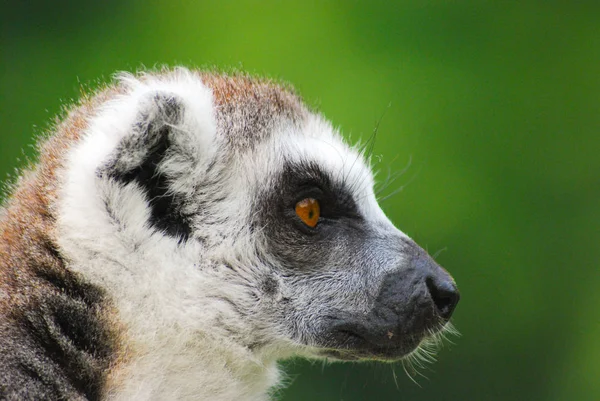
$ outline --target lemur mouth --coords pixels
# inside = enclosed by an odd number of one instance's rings
[[[434,344],[439,345],[439,339],[443,337],[445,332],[450,332],[454,330],[447,320],[432,322],[403,330],[399,327],[383,326],[375,327],[354,323],[343,323],[336,325],[331,329],[326,337],[326,346],[317,351],[320,356],[346,361],[367,360],[377,360],[389,362],[397,361],[407,356],[424,344]]]
[[[375,342],[371,339],[351,330],[341,329],[334,334],[336,346],[320,350],[319,353],[322,356],[344,361],[369,360],[378,360],[391,362],[400,360],[418,348],[427,335],[415,335],[397,334],[403,338],[393,338],[396,336],[393,331],[389,330],[385,333],[385,338],[380,342]]]

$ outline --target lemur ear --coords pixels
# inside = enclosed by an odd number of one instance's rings
[[[151,210],[149,224],[154,228],[183,241],[187,240],[191,233],[191,218],[185,211],[185,202],[194,192],[193,184],[201,182],[202,176],[214,155],[214,125],[212,118],[211,102],[197,101],[200,94],[191,94],[192,98],[173,91],[153,90],[138,96],[135,118],[129,129],[125,129],[123,135],[107,160],[96,172],[99,178],[113,181],[123,186],[133,184],[143,192]]]
[[[158,173],[157,168],[165,158],[169,149],[177,138],[177,132],[181,124],[185,108],[180,98],[173,94],[161,93],[154,93],[139,100],[136,116],[134,121],[120,140],[110,156],[109,161],[99,168],[99,175],[106,176],[125,183],[135,180],[141,184],[152,177],[147,175],[151,173]]]

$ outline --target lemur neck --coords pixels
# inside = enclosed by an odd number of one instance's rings
[[[210,340],[202,337],[180,343],[178,338],[154,338],[157,342],[162,342],[162,348],[145,347],[128,361],[127,366],[111,375],[109,379],[109,400],[114,401],[141,399],[198,400],[228,401],[232,400],[259,401],[267,401],[270,387],[278,383],[279,374],[275,361],[267,362],[251,359],[249,351],[245,352],[233,344],[210,344]]]

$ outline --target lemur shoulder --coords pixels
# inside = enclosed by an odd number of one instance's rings
[[[337,131],[322,116],[305,106],[291,88],[242,74],[229,75],[180,69],[120,75],[116,82],[73,107],[40,146],[39,161],[26,170],[10,191],[0,217],[0,400],[268,400],[269,390],[280,382],[276,361],[294,356],[340,360],[370,360],[395,361],[408,356],[446,327],[459,298],[453,279],[427,253],[389,221],[376,201],[371,170],[360,149],[346,145]]]

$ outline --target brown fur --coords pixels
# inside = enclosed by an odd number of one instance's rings
[[[8,200],[0,220],[0,286],[9,294],[22,293],[20,297],[27,298],[34,295],[30,291],[42,291],[44,286],[32,288],[29,284],[36,274],[36,268],[40,266],[58,273],[65,272],[65,262],[55,254],[57,252],[54,238],[56,193],[58,184],[56,174],[62,168],[67,150],[79,139],[81,133],[87,126],[88,120],[92,113],[93,106],[90,101],[84,101],[79,107],[70,112],[66,120],[56,128],[55,132],[50,138],[39,145],[40,153],[38,165],[25,170],[16,185],[17,189]],[[2,298],[0,305],[0,311],[5,313],[7,309],[15,310],[14,303]]]
[[[273,124],[282,121],[294,123],[307,116],[307,111],[299,98],[291,88],[286,88],[281,85],[269,80],[252,78],[246,75],[233,75],[201,73],[200,75],[203,81],[213,92],[216,111],[216,118],[218,127],[231,141],[239,146],[248,147],[256,142],[256,137],[265,137],[271,130]]]
[[[58,175],[63,166],[68,149],[79,140],[81,134],[86,128],[95,106],[112,95],[113,91],[105,91],[93,100],[85,100],[70,112],[63,123],[58,124],[53,135],[41,144],[38,164],[24,171],[16,186],[16,190],[7,201],[6,208],[0,216],[0,353],[5,353],[5,357],[24,347],[21,342],[45,348],[48,353],[28,354],[3,363],[14,365],[12,369],[22,369],[35,372],[40,382],[47,379],[35,369],[45,372],[42,360],[56,360],[68,356],[73,349],[64,350],[70,346],[60,334],[61,325],[75,313],[86,313],[98,326],[90,329],[91,335],[102,340],[105,348],[96,352],[91,348],[89,357],[83,357],[80,364],[73,367],[84,371],[76,374],[84,381],[94,378],[102,378],[118,352],[119,332],[114,328],[114,312],[100,290],[93,287],[67,268],[68,262],[61,254],[55,239],[57,189],[60,184]],[[5,390],[12,398],[11,385],[20,386],[24,399],[41,396],[54,397],[66,395],[78,400],[85,391],[74,393],[68,385],[55,393],[37,393],[33,397],[27,383],[4,383],[0,379],[0,399]],[[103,379],[99,380],[94,391],[100,391]],[[52,344],[63,340],[67,343],[61,345]]]

